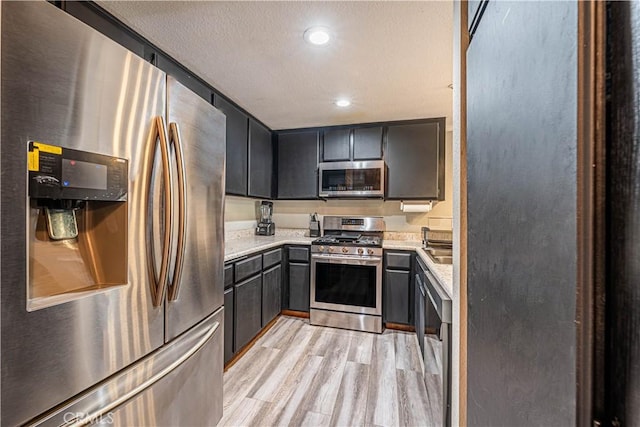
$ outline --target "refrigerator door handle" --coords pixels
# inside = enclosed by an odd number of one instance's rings
[[[147,205],[150,206],[151,191],[150,190],[153,175],[155,156],[156,150],[159,142],[161,155],[164,197],[166,205],[164,211],[164,234],[162,240],[162,256],[159,274],[157,274],[155,263],[155,252],[153,235],[151,236],[147,254],[148,256],[149,266],[152,288],[152,297],[154,306],[158,307],[163,303],[165,296],[167,286],[169,271],[169,261],[172,244],[172,213],[173,209],[172,176],[169,157],[169,146],[167,141],[164,120],[160,115],[153,119],[149,142],[151,150],[149,157],[149,161],[146,194]],[[148,237],[152,228],[150,224],[147,223]],[[147,212],[146,220],[150,222],[149,212]]]
[[[171,373],[201,349],[213,336],[220,327],[220,322],[216,321],[202,337],[187,351],[163,369],[151,377],[132,388],[100,408],[94,412],[88,413],[77,412],[76,415],[83,415],[72,419],[64,423],[59,427],[75,427],[86,426],[92,424],[97,420],[108,419],[108,414],[123,404],[140,394]],[[124,388],[131,381],[124,376],[121,382]],[[116,384],[116,388],[121,384]]]
[[[180,131],[177,123],[173,122],[169,124],[169,135],[170,143],[174,146],[175,152],[178,176],[177,178],[178,184],[178,225],[177,248],[173,277],[169,284],[168,297],[169,301],[175,301],[178,297],[179,293],[184,262],[185,244],[184,245],[186,224],[186,176]]]

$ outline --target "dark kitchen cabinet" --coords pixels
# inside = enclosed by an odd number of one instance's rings
[[[248,169],[247,165],[248,153],[248,116],[232,104],[220,96],[215,93],[214,100],[214,105],[226,115],[226,161],[225,190],[226,194],[232,194],[246,196],[247,192]]]
[[[310,267],[308,263],[289,262],[289,267],[288,277],[289,289],[289,309],[292,310],[305,312],[309,312],[310,299]]]
[[[225,309],[224,316],[224,362],[225,364],[233,357],[234,353],[233,339],[234,335],[234,288],[230,287],[224,291],[224,305]]]
[[[282,269],[280,264],[279,264],[262,273],[262,327],[264,327],[280,313],[281,309],[281,295]]]
[[[323,161],[349,161],[351,156],[350,139],[351,130],[350,129],[334,129],[325,131],[323,137]]]
[[[309,312],[310,294],[310,248],[307,246],[286,246],[287,267],[286,287],[284,304],[288,309],[296,311]]]
[[[224,276],[225,290],[224,294],[225,314],[225,328],[224,350],[225,364],[240,350],[250,342],[261,330],[265,326],[281,312],[283,282],[282,263],[283,248],[275,248],[262,253],[258,253],[240,258],[225,265],[224,270]]]
[[[384,302],[385,321],[393,323],[409,324],[410,305],[409,303],[411,275],[411,271],[403,271],[386,269],[384,279],[385,283]]]
[[[445,118],[414,124],[390,125],[387,131],[387,143],[385,153],[385,160],[387,167],[387,184],[386,199],[431,199],[444,200],[445,145],[444,136],[445,126]]]
[[[224,275],[224,287],[225,289],[233,285],[234,281],[233,271],[234,269],[233,263],[228,265],[225,265],[223,273]]]
[[[235,332],[234,339],[236,352],[241,349],[260,331],[262,324],[261,308],[262,288],[262,275],[259,274],[254,277],[235,285],[235,309],[234,318]]]
[[[384,258],[383,297],[383,317],[385,322],[403,324],[410,324],[413,319],[412,314],[413,297],[412,280],[412,261],[414,256],[412,252],[406,251],[384,251]]]
[[[248,196],[272,199],[273,154],[273,150],[272,139],[270,130],[253,119],[249,119],[248,164]]]
[[[323,140],[323,161],[341,161],[378,160],[382,159],[383,128],[380,125],[375,127],[371,127],[325,130]]]
[[[379,126],[375,127],[357,128],[353,129],[353,160],[378,160],[382,159],[383,128]]]
[[[418,272],[414,275],[414,318],[413,322],[420,349],[420,354],[424,354],[425,321],[425,305],[426,291],[422,281],[424,274],[419,271],[420,267],[417,267]]]
[[[277,249],[273,250],[263,253],[263,269],[267,269],[273,265],[281,263],[282,259],[282,248]]]
[[[318,180],[317,175],[318,153],[318,131],[301,131],[295,132],[279,133],[278,138],[278,186],[278,199],[316,199],[318,195]]]
[[[240,261],[238,261],[234,264],[235,278],[235,282],[239,282],[247,278],[256,274],[262,270],[262,255],[255,255],[246,258]]]

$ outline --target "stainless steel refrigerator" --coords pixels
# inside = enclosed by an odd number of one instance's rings
[[[54,425],[80,425],[92,422],[126,425],[216,425],[222,414],[223,330],[223,226],[225,134],[225,116],[165,73],[45,1],[39,2],[1,2],[1,64],[0,287],[1,425],[33,424]],[[69,152],[79,159],[108,158],[126,165],[126,182],[116,183],[127,191],[115,201],[93,200],[83,196],[71,203],[35,198],[30,186],[35,178],[61,193],[72,194],[65,186],[91,187],[73,194],[91,194],[108,181],[99,177],[88,184],[73,184],[78,175],[59,183],[46,174],[47,161],[73,167],[100,172],[106,166],[64,157]],[[70,225],[62,237],[51,230]]]

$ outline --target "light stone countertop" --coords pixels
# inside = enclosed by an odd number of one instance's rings
[[[312,240],[317,239],[312,237],[298,236],[275,235],[273,236],[254,236],[229,240],[225,240],[225,252],[224,261],[227,262],[257,252],[287,244],[310,245]]]
[[[418,241],[385,240],[383,240],[383,249],[410,250],[415,250],[419,257],[422,259],[451,299],[453,299],[453,265],[439,264],[435,263],[422,247],[422,242]]]
[[[426,264],[429,269],[433,274],[453,302],[453,266],[450,264],[438,264],[434,262],[424,249],[421,247],[415,250],[418,255]]]
[[[287,233],[288,235],[262,236],[252,236],[226,240],[224,261],[226,262],[261,251],[286,244],[303,245],[310,245],[314,238]],[[383,249],[407,250],[416,252],[425,263],[447,293],[453,300],[453,270],[452,265],[436,264],[427,254],[422,248],[422,243],[419,241],[411,241],[393,240],[385,239],[383,242]]]

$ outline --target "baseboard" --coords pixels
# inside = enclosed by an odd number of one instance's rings
[[[310,315],[308,312],[297,311],[291,310],[282,310],[281,315],[296,317],[309,319]]]
[[[385,328],[388,329],[398,330],[408,332],[415,332],[415,327],[410,325],[403,324],[391,323],[387,322],[386,324],[385,322]]]

